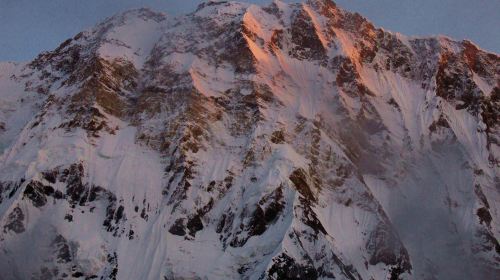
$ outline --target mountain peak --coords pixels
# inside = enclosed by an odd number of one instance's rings
[[[149,18],[153,18],[165,16],[166,15],[162,12],[159,12],[152,9],[148,7],[142,7],[138,8],[135,8],[127,10],[121,13],[125,16],[141,16]]]
[[[359,14],[341,10],[331,1],[309,1],[297,5],[276,1],[264,7],[231,1],[204,1],[194,13],[172,17],[143,8],[120,13],[62,43],[57,49],[41,54],[29,64],[0,64],[0,269],[3,279],[195,279],[494,279],[498,275],[500,150],[500,58],[466,41],[460,43],[444,37],[415,38],[377,28]]]
[[[330,0],[307,0],[306,3],[312,6],[317,7],[322,9],[329,8],[333,8],[337,7],[337,6],[334,1]]]

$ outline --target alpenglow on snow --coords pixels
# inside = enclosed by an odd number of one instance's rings
[[[291,5],[277,0],[264,6],[228,1],[205,1],[193,12],[175,17],[145,9],[131,10],[114,16],[62,43],[59,47],[27,63],[0,63],[0,280],[21,279],[373,279],[498,279],[500,268],[500,56],[485,52],[469,41],[457,41],[444,37],[413,38],[379,29],[358,14],[343,10],[329,0],[311,0]]]

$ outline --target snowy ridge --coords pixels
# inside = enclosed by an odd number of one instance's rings
[[[1,279],[460,279],[494,279],[500,272],[500,223],[499,210],[500,186],[500,56],[484,52],[469,41],[457,42],[447,38],[413,38],[376,28],[360,15],[342,10],[329,0],[311,0],[291,5],[277,0],[265,7],[230,1],[204,1],[194,12],[173,18],[147,9],[132,10],[110,18],[26,64],[0,63],[0,261]]]

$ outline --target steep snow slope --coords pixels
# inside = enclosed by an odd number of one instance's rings
[[[498,117],[500,113],[500,57],[484,52],[470,42],[457,42],[447,38],[412,38],[375,28],[361,16],[344,11],[328,0],[311,0],[297,5],[276,1],[264,7],[229,1],[204,1],[195,12],[174,18],[142,8],[114,16],[66,41],[54,51],[44,53],[28,64],[0,64],[0,279],[426,279],[495,279],[500,272],[499,222],[500,160]]]

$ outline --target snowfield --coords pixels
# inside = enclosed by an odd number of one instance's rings
[[[58,48],[27,63],[0,63],[0,279],[352,279],[497,279],[500,272],[500,56],[486,52],[468,41],[458,42],[445,37],[413,38],[376,28],[362,16],[342,10],[329,0],[310,0],[292,5],[276,0],[264,7],[231,1],[203,1],[193,13],[174,17],[146,9],[131,10],[114,16],[62,43]]]

